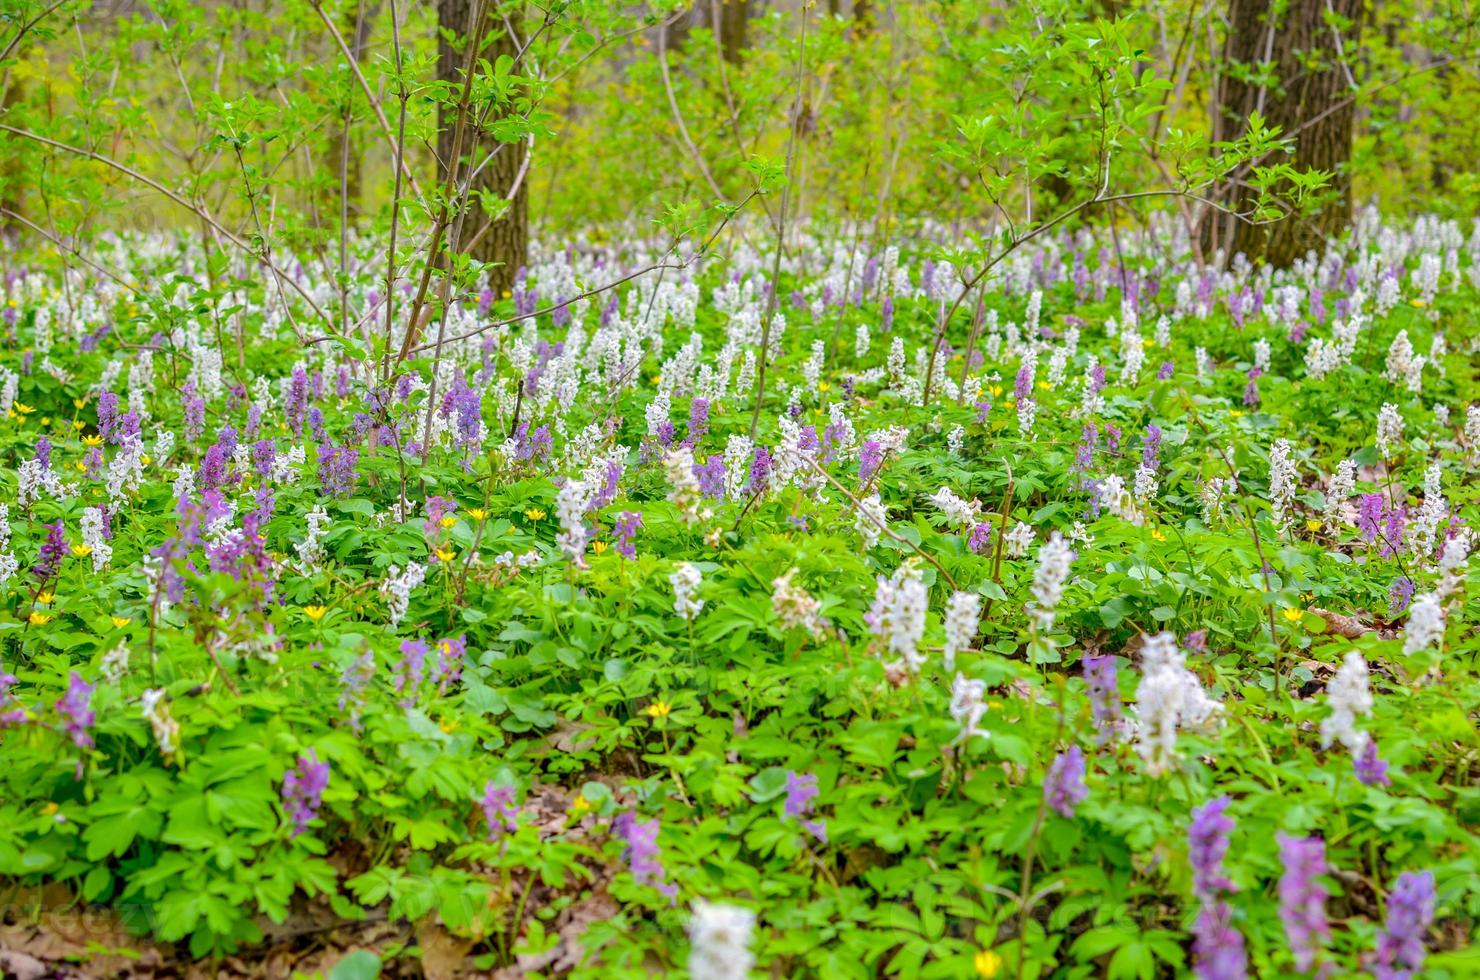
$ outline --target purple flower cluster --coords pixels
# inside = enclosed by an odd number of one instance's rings
[[[1383,930],[1377,936],[1376,948],[1367,965],[1377,980],[1408,980],[1420,970],[1426,957],[1424,942],[1425,935],[1434,918],[1436,896],[1434,875],[1429,871],[1401,873],[1388,897],[1387,914]]]
[[[59,572],[67,551],[67,543],[63,521],[59,520],[51,524],[43,525],[48,533],[41,546],[36,564],[31,569],[33,575],[38,581],[43,583],[55,576]]]
[[[1277,837],[1281,862],[1285,868],[1279,883],[1280,914],[1297,968],[1302,972],[1310,971],[1322,948],[1331,936],[1325,909],[1328,891],[1318,878],[1327,873],[1324,841],[1318,837],[1296,837],[1280,833]]]
[[[631,511],[624,511],[614,520],[613,531],[616,550],[629,560],[635,559],[636,555],[634,540],[638,530],[643,526],[642,514]]]
[[[94,745],[91,729],[96,719],[91,706],[91,698],[95,688],[86,682],[78,672],[74,671],[70,674],[67,693],[54,704],[62,720],[63,728],[78,748],[89,749]]]
[[[515,788],[511,786],[503,786],[491,781],[486,784],[482,805],[488,832],[491,839],[497,841],[506,833],[515,833],[518,829],[517,813],[518,809],[515,799]]]
[[[1114,738],[1120,729],[1122,716],[1115,661],[1112,655],[1088,655],[1083,658],[1083,674],[1090,700],[1096,732],[1096,743],[1102,745]]]
[[[671,900],[677,897],[677,885],[666,881],[657,839],[660,829],[660,822],[657,817],[642,822],[631,812],[624,812],[617,817],[613,824],[613,833],[627,845],[625,855],[635,879],[640,884],[650,884]]]
[[[309,823],[318,816],[323,794],[329,782],[329,763],[319,761],[313,749],[299,756],[297,768],[287,772],[284,777],[282,789],[283,808],[293,823],[293,837],[297,836],[306,831]]]
[[[1194,927],[1194,971],[1201,980],[1242,980],[1247,968],[1243,937],[1232,925],[1232,909],[1223,894],[1235,890],[1232,882],[1223,875],[1221,865],[1229,846],[1229,836],[1236,824],[1226,813],[1230,798],[1221,797],[1193,811],[1188,833],[1190,861],[1193,873],[1193,892],[1201,906]]]
[[[796,820],[821,843],[827,843],[825,823],[810,818],[814,801],[819,792],[815,774],[801,774],[788,770],[786,776],[786,798],[784,806],[784,813],[787,818]]]
[[[1088,793],[1084,780],[1086,768],[1083,753],[1076,744],[1054,758],[1043,784],[1044,798],[1048,806],[1065,818],[1072,819],[1078,804],[1087,799]]]

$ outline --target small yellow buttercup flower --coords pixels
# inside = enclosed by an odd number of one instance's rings
[[[1241,410],[1233,409],[1235,410],[1230,410],[1230,416],[1233,418],[1239,418],[1243,416],[1244,412]]]
[[[42,808],[43,815],[50,816],[58,812],[60,808],[56,802],[47,802]]]
[[[1159,529],[1154,527],[1149,530],[1153,539],[1159,542],[1163,542],[1167,540],[1165,533]]]
[[[825,380],[821,380],[818,384],[818,392],[828,392],[831,388],[830,383]]]
[[[14,411],[21,415],[26,415],[31,413],[35,410],[33,407],[19,402],[15,402],[13,407]]]
[[[128,625],[131,621],[131,617],[110,616],[110,621],[115,628],[122,628]]]
[[[546,512],[542,509],[538,507],[534,507],[524,511],[524,516],[531,521],[539,521],[545,518]]]
[[[991,950],[983,949],[974,957],[974,965],[978,975],[985,980],[991,980],[1001,972],[1003,965],[1003,958]]]
[[[86,403],[86,399],[80,398],[75,398],[73,402],[75,408],[80,410],[84,407]]]
[[[31,612],[28,618],[30,625],[37,626],[41,626],[46,624],[51,621],[52,617],[38,610]]]
[[[312,621],[316,622],[320,621],[327,611],[327,607],[320,605],[309,605],[304,607],[304,612]]]
[[[577,796],[570,805],[569,811],[572,815],[579,816],[591,809],[591,803],[583,796]]]
[[[481,508],[471,508],[468,512],[470,517],[474,520],[481,521],[487,516],[487,512]]]
[[[77,557],[84,557],[90,554],[94,550],[91,546],[84,544],[73,544],[70,549],[73,555]]]
[[[439,521],[440,526],[444,528],[451,528],[456,524],[457,518],[454,516],[449,514],[442,517]]]
[[[655,702],[647,707],[644,713],[655,719],[665,718],[671,713],[672,709],[671,705],[661,700]]]
[[[41,604],[50,604],[54,598],[54,593],[50,591],[43,591],[37,595],[37,602]]]
[[[602,540],[598,540],[592,544],[593,553],[599,556],[607,552],[609,546],[607,542]]]
[[[75,420],[71,423],[74,430],[80,431],[86,427],[86,423],[81,420]]]
[[[1282,613],[1286,619],[1291,622],[1295,622],[1299,620],[1303,614],[1301,610],[1293,608],[1285,608]]]
[[[456,556],[456,552],[450,548],[442,548],[440,547],[434,550],[436,555],[442,562],[451,562]]]
[[[1323,526],[1321,520],[1307,519],[1306,523],[1307,529],[1311,532],[1319,532]]]
[[[103,441],[102,436],[94,434],[82,437],[82,441],[86,446],[93,447],[101,446]]]

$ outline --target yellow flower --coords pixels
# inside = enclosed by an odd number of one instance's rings
[[[974,963],[978,976],[986,980],[991,980],[1001,972],[1003,965],[1002,957],[991,950],[983,949],[974,957]]]
[[[439,522],[440,526],[444,528],[450,528],[454,526],[457,520],[455,516],[449,514],[442,517]]]
[[[1230,410],[1230,416],[1233,418],[1239,418],[1243,416],[1244,412],[1240,410]]]
[[[607,541],[599,540],[593,543],[592,548],[593,552],[598,556],[604,554],[609,548]]]
[[[1286,619],[1291,622],[1295,622],[1299,620],[1303,614],[1301,610],[1293,608],[1285,608],[1282,613]]]
[[[27,415],[34,411],[33,407],[19,402],[15,402],[13,407],[15,412],[19,413],[21,415]]]
[[[507,299],[511,298],[512,294],[510,290],[506,289],[502,291],[502,298]]]
[[[320,621],[327,611],[326,607],[322,605],[309,605],[304,607],[303,611],[312,621],[316,622]]]
[[[829,391],[831,387],[830,383],[824,380],[818,381],[818,392],[825,392]]]
[[[79,431],[85,428],[86,423],[81,420],[73,420],[72,425],[73,429]]]
[[[436,556],[443,562],[450,562],[456,557],[456,552],[450,548],[439,548],[435,549]]]
[[[152,461],[151,457],[146,454],[141,456],[141,465],[149,465]]]
[[[75,408],[80,410],[86,405],[86,400],[82,398],[76,398],[73,403]]]
[[[60,808],[56,802],[48,802],[43,806],[42,811],[43,815],[50,816],[58,812]]]
[[[458,726],[458,722],[454,720],[444,720],[438,724],[440,729],[444,734],[449,734],[456,730]]]
[[[1150,532],[1154,540],[1161,542],[1167,541],[1165,533],[1158,529],[1153,527]]]
[[[524,516],[531,521],[539,521],[545,518],[546,512],[542,509],[538,507],[534,507],[524,511]]]
[[[90,554],[94,550],[91,546],[84,544],[73,544],[70,549],[73,555],[77,557],[84,557]]]
[[[73,464],[76,470],[80,472],[86,472],[86,466],[85,462],[79,460]]]
[[[482,521],[487,516],[487,512],[481,508],[471,508],[468,513],[473,520]]]
[[[1143,349],[1148,349],[1153,346],[1154,342],[1153,338],[1145,338],[1143,341]]]
[[[1053,390],[1053,385],[1046,381],[1038,381],[1038,387],[1044,391],[1049,391]]]
[[[569,812],[574,815],[578,816],[591,809],[591,803],[583,796],[578,796],[572,802],[569,808]]]
[[[32,611],[28,617],[30,625],[37,626],[41,626],[51,621],[51,616],[39,611]]]
[[[122,628],[128,625],[131,621],[131,617],[110,616],[111,624],[116,628]]]
[[[1423,308],[1427,306],[1427,304],[1424,300],[1420,299],[1414,299],[1411,301],[1411,305],[1417,308]]]
[[[37,595],[37,602],[41,604],[50,604],[54,598],[54,593],[50,591],[43,591]]]
[[[96,447],[101,445],[103,441],[102,437],[99,435],[88,435],[81,438],[84,445],[91,447]]]
[[[989,388],[989,392],[995,397],[1000,396],[1003,390],[1002,385],[994,385]]]
[[[51,424],[51,420],[50,415],[42,418],[40,423],[43,427],[47,426]]]
[[[1323,526],[1321,521],[1313,519],[1307,519],[1306,523],[1307,529],[1311,532],[1319,532]]]
[[[661,700],[655,702],[647,707],[644,713],[650,717],[656,719],[667,717],[671,713],[672,707],[667,703]]]

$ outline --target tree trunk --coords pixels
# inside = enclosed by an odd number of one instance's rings
[[[489,271],[489,285],[499,297],[511,289],[518,271],[527,264],[529,231],[528,216],[528,181],[520,181],[517,192],[509,196],[522,169],[528,145],[524,142],[501,144],[487,132],[497,118],[490,117],[480,130],[474,118],[467,121],[458,169],[458,185],[462,184],[471,170],[485,164],[472,184],[467,212],[462,215],[456,244],[459,251],[468,251],[478,261],[496,264]],[[453,83],[460,93],[465,47],[479,0],[439,0],[439,78]],[[518,57],[518,39],[509,31],[522,32],[522,19],[516,10],[506,20],[491,8],[484,47],[478,56],[493,65],[500,56]],[[455,152],[456,112],[454,98],[451,105],[444,104],[439,111],[438,156],[442,166],[439,176],[444,182]],[[479,191],[499,200],[509,199],[508,209],[484,232],[490,218],[479,204]],[[497,5],[498,0],[480,0]]]
[[[1268,64],[1274,77],[1268,86],[1248,79],[1247,73],[1224,70],[1219,87],[1213,132],[1230,139],[1243,134],[1250,114],[1257,111],[1281,136],[1295,140],[1291,165],[1300,170],[1320,170],[1334,174],[1319,209],[1311,214],[1293,214],[1271,225],[1252,226],[1226,215],[1213,215],[1205,227],[1207,245],[1284,268],[1313,249],[1319,251],[1327,238],[1340,235],[1350,225],[1352,204],[1349,164],[1352,147],[1354,103],[1341,104],[1354,90],[1349,59],[1359,39],[1362,0],[1230,0],[1229,25],[1224,64],[1242,66],[1257,76],[1259,65]],[[1253,200],[1247,191],[1234,188],[1225,203],[1241,211]],[[1328,22],[1328,7],[1340,24]]]
[[[749,15],[749,0],[720,0],[719,22],[715,26],[720,36],[724,60],[731,64],[737,64],[741,61],[742,53],[746,46],[746,38]]]

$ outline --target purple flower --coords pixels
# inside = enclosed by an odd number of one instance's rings
[[[1317,956],[1330,935],[1325,908],[1328,892],[1318,877],[1327,873],[1324,841],[1318,837],[1295,837],[1280,832],[1277,836],[1284,871],[1279,883],[1280,914],[1297,967],[1302,973],[1311,970]]]
[[[657,840],[660,829],[660,821],[656,818],[640,822],[632,812],[624,812],[617,817],[613,824],[613,831],[626,845],[625,855],[635,879],[640,884],[650,884],[667,897],[673,900],[678,892],[675,884],[664,882],[664,870]]]
[[[87,684],[79,673],[71,671],[66,694],[55,702],[55,707],[63,719],[63,727],[78,748],[89,749],[93,747],[94,741],[90,731],[96,720],[90,705],[94,686]]]
[[[18,683],[18,678],[0,667],[0,729],[11,727],[22,724],[27,720],[25,709],[12,706],[19,704],[9,692],[11,687]]]
[[[1229,835],[1236,824],[1225,814],[1230,798],[1221,797],[1193,811],[1188,833],[1190,861],[1193,873],[1193,893],[1202,905],[1194,925],[1194,971],[1203,980],[1241,980],[1246,974],[1246,958],[1243,937],[1232,925],[1232,910],[1222,893],[1234,891],[1234,886],[1222,873],[1221,864],[1229,846]]]
[[[748,492],[755,494],[764,493],[768,484],[771,467],[771,455],[765,447],[759,446],[754,449],[747,488]]]
[[[1044,798],[1048,806],[1066,818],[1072,819],[1077,805],[1087,798],[1088,790],[1084,783],[1085,763],[1083,753],[1077,745],[1073,745],[1065,752],[1058,755],[1049,768],[1043,787]]]
[[[1415,592],[1415,583],[1406,576],[1398,576],[1392,583],[1389,590],[1390,612],[1390,618],[1398,616],[1407,609]]]
[[[467,651],[467,643],[465,634],[461,634],[454,638],[443,638],[435,645],[439,656],[434,675],[439,695],[445,695],[450,686],[460,679],[462,663]]]
[[[1143,443],[1142,465],[1153,470],[1159,466],[1159,451],[1162,439],[1163,433],[1160,427],[1152,423],[1147,425]]]
[[[787,818],[798,820],[804,829],[813,835],[821,843],[827,843],[826,826],[820,821],[808,819],[812,811],[813,801],[818,794],[817,777],[813,774],[801,774],[788,770],[786,776],[786,790],[787,794],[784,806],[784,813]]]
[[[482,805],[490,839],[497,841],[506,833],[515,833],[518,829],[517,815],[518,808],[515,802],[515,789],[511,786],[501,786],[490,780],[486,785]]]
[[[429,651],[426,641],[415,639],[406,639],[401,642],[400,647],[402,659],[398,667],[398,675],[396,679],[396,690],[398,694],[407,695],[400,703],[405,707],[411,707],[415,700],[415,693],[425,676],[427,659]]]
[[[1032,388],[1034,373],[1030,365],[1024,364],[1019,370],[1015,378],[1014,393],[1015,398],[1019,400],[1030,398],[1032,394]]]
[[[37,562],[31,569],[33,576],[39,581],[44,583],[58,573],[60,569],[67,552],[67,542],[62,519],[44,526],[48,533],[40,548]]]
[[[436,537],[440,534],[441,529],[440,524],[443,518],[456,510],[457,502],[437,494],[425,500],[426,515],[424,525],[424,534],[429,539]]]
[[[284,777],[282,789],[282,800],[284,809],[292,821],[294,827],[292,836],[296,837],[306,831],[310,821],[316,818],[322,802],[322,795],[329,782],[329,766],[327,762],[320,762],[312,749],[299,756],[297,768],[287,772]]]
[[[691,442],[696,442],[709,432],[709,413],[710,405],[707,399],[695,397],[691,400],[688,427],[688,437]]]
[[[1088,473],[1092,466],[1094,450],[1098,440],[1098,428],[1095,424],[1091,423],[1085,425],[1082,430],[1081,440],[1077,445],[1072,472],[1079,473]]]
[[[1356,526],[1363,540],[1369,543],[1375,541],[1380,532],[1380,525],[1385,509],[1385,502],[1381,494],[1377,493],[1362,495],[1359,501],[1358,514]]]
[[[1387,775],[1388,764],[1380,757],[1375,739],[1368,737],[1362,751],[1354,760],[1354,769],[1359,782],[1368,786],[1387,786],[1391,784],[1391,778]]]
[[[1422,967],[1426,954],[1424,943],[1425,935],[1434,918],[1436,896],[1434,875],[1428,870],[1420,872],[1405,872],[1399,876],[1388,898],[1387,916],[1383,930],[1378,934],[1375,953],[1369,958],[1368,965],[1377,980],[1408,980]]]
[[[1243,405],[1248,406],[1256,406],[1261,402],[1258,379],[1264,373],[1260,367],[1251,367],[1247,375],[1247,382],[1243,397]]]
[[[693,464],[692,471],[701,491],[705,496],[718,500],[723,500],[725,493],[725,482],[726,470],[723,456],[719,454],[712,454],[705,463]]]
[[[968,539],[968,547],[974,554],[982,554],[987,550],[990,544],[992,532],[992,524],[985,522],[978,522],[973,527]]]
[[[1173,361],[1168,360],[1162,363],[1156,376],[1157,380],[1163,381],[1171,379],[1174,373],[1175,367]]]
[[[1231,891],[1235,886],[1221,873],[1221,863],[1229,847],[1229,836],[1236,823],[1225,813],[1230,801],[1225,795],[1195,810],[1189,828],[1189,859],[1193,872],[1193,893],[1204,902],[1221,891]]]
[[[616,519],[613,526],[613,535],[615,539],[615,547],[617,551],[628,559],[635,559],[636,555],[634,541],[637,531],[641,528],[643,523],[641,514],[630,511],[623,511]]]
[[[323,491],[330,496],[348,496],[355,488],[357,481],[356,469],[358,461],[359,451],[352,447],[341,447],[326,443],[319,448],[319,478]]]
[[[884,457],[884,449],[877,440],[868,439],[862,443],[859,453],[859,478],[861,483],[867,484],[879,470],[882,465]]]
[[[1114,656],[1107,655],[1088,655],[1083,658],[1083,674],[1090,700],[1096,731],[1096,742],[1102,745],[1114,738],[1121,725],[1121,705],[1117,682],[1117,672]]]

